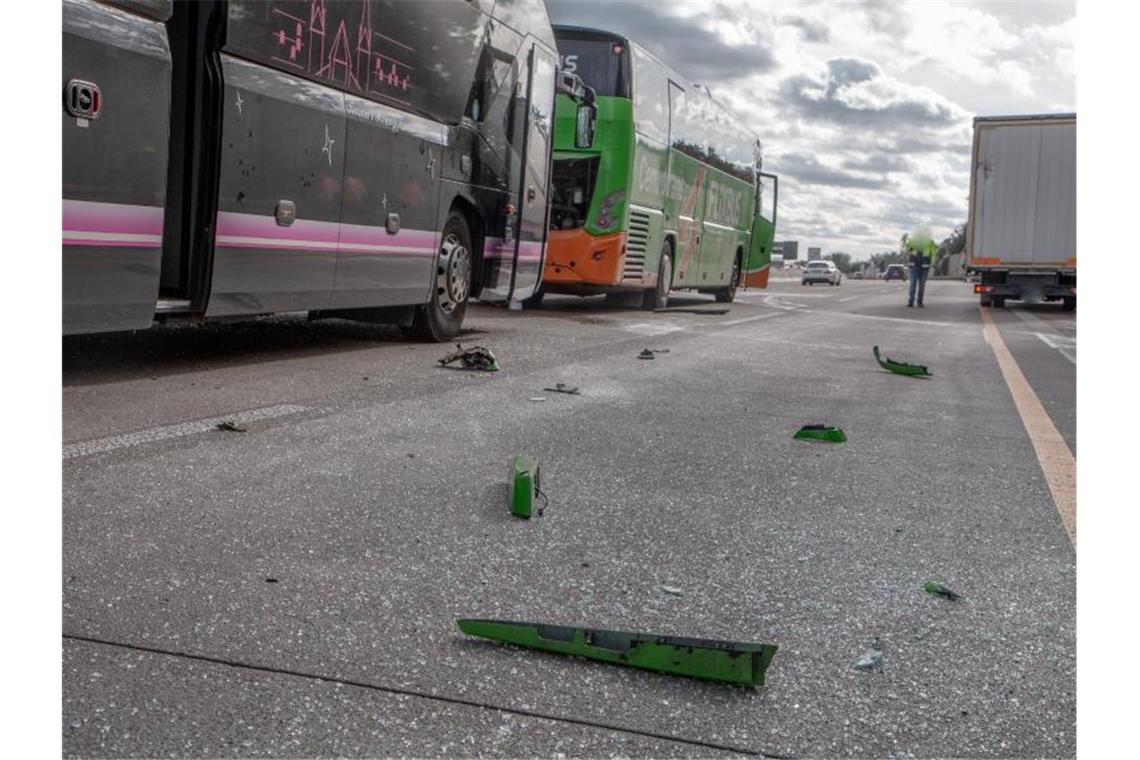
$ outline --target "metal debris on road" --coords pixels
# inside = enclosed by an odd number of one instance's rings
[[[464,633],[529,648],[569,655],[677,675],[739,685],[762,686],[765,680],[765,673],[777,650],[777,645],[614,631],[496,620],[461,619],[456,622]]]
[[[804,425],[793,437],[802,440],[816,440],[837,443],[846,441],[847,437],[844,431],[838,427],[820,424],[815,424],[811,425]]]
[[[233,421],[224,421],[215,425],[218,430],[229,432],[237,432],[242,433],[247,432],[247,428],[244,427]]]
[[[530,397],[529,396],[528,401],[533,402],[543,402],[547,401],[547,397]]]
[[[511,465],[511,501],[510,506],[512,514],[519,517],[530,518],[534,510],[536,497],[540,491],[540,474],[538,461],[531,457],[521,455],[514,458]]]
[[[494,355],[489,349],[481,346],[475,346],[464,349],[461,344],[456,343],[457,350],[438,360],[441,366],[446,366],[458,361],[463,369],[468,369],[492,372],[499,371],[500,368]]]
[[[559,382],[553,387],[542,388],[546,391],[575,395],[581,395],[578,387],[576,386],[572,387],[568,386],[564,383]]]
[[[669,349],[651,349],[647,348],[642,350],[638,356],[639,359],[654,359],[656,354],[669,353]]]
[[[660,588],[664,593],[678,597],[683,596],[683,590],[679,588],[665,585],[662,585]]]
[[[869,670],[881,668],[883,655],[881,643],[876,639],[870,649],[860,657],[853,667],[858,670]]]
[[[941,596],[953,601],[963,598],[963,596],[944,585],[940,583],[932,581],[927,581],[923,587],[926,592],[933,595]]]
[[[901,375],[917,377],[932,377],[932,372],[930,372],[926,366],[895,360],[888,357],[883,357],[880,353],[879,347],[877,345],[873,347],[873,353],[877,361],[884,369]]]

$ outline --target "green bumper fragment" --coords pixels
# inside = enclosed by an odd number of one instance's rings
[[[511,479],[511,500],[510,505],[512,514],[525,518],[531,517],[534,510],[537,494],[540,487],[540,476],[538,462],[534,458],[520,455],[515,457],[512,462],[510,475]]]
[[[873,353],[877,361],[883,368],[895,373],[907,376],[918,377],[931,377],[932,374],[926,366],[893,360],[891,358],[882,356],[878,346],[873,346]]]
[[[795,434],[794,438],[802,440],[817,440],[836,443],[845,442],[847,437],[844,431],[838,427],[819,424],[815,425],[805,425]]]
[[[544,651],[570,655],[678,675],[740,685],[762,686],[765,681],[765,673],[777,650],[775,645],[601,630],[518,622],[474,619],[461,619],[456,622],[464,633]]]

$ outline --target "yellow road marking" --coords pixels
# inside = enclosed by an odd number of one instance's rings
[[[990,344],[1032,444],[1058,512],[1071,540],[1075,543],[1076,531],[1076,466],[1074,457],[1004,342],[988,308],[980,308],[985,339]]]

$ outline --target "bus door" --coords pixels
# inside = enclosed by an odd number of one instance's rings
[[[548,203],[555,87],[556,59],[554,54],[533,44],[516,84],[516,93],[526,93],[526,99],[517,96],[509,141],[512,146],[522,145],[516,192],[508,196],[507,227],[502,238],[488,238],[485,251],[490,279],[481,296],[485,300],[504,300],[519,302],[533,295],[539,285],[545,252],[549,207]]]
[[[704,212],[707,167],[697,161],[690,155],[697,139],[692,130],[686,91],[673,81],[669,80],[670,141],[672,148],[669,152],[669,183],[665,198],[665,226],[676,228],[676,242],[673,283],[677,287],[696,285],[698,281],[698,257]]]
[[[221,53],[223,83],[221,100],[222,116],[221,154],[211,290],[206,315],[210,317],[326,308],[331,294],[337,261],[346,139],[345,94],[267,66]],[[236,21],[231,13],[231,32]]]
[[[172,63],[165,23],[171,8],[157,3],[134,14],[96,2],[72,0],[63,4],[62,92],[62,317],[64,334],[145,328],[153,323],[159,288],[167,166]]]

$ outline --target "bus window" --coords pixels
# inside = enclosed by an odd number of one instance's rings
[[[628,56],[627,47],[623,42],[613,39],[591,39],[560,35],[558,41],[561,68],[580,77],[585,85],[594,88],[598,96],[608,96],[629,97]]]
[[[638,47],[634,47],[633,53],[634,73],[636,83],[634,95],[634,110],[635,128],[637,132],[662,144],[668,144],[668,103],[667,80],[664,69],[644,51]]]

